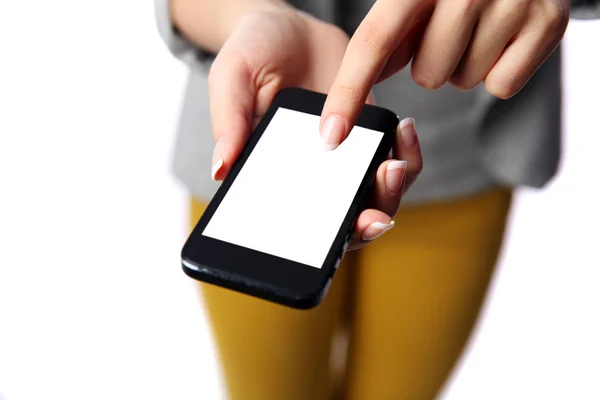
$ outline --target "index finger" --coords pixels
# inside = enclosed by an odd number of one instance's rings
[[[352,37],[347,48],[338,73],[330,90],[321,115],[321,137],[327,149],[334,149],[347,137],[355,122],[365,102],[369,93],[391,54],[410,30],[415,18],[429,2],[420,0],[378,0],[373,6]]]

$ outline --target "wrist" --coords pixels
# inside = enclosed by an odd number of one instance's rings
[[[239,6],[234,9],[226,10],[222,15],[223,18],[220,24],[221,32],[219,35],[223,42],[228,38],[239,23],[244,17],[259,13],[263,13],[287,11],[296,10],[284,0],[250,0],[252,1],[247,1],[235,2],[240,3]]]
[[[284,0],[204,0],[200,1],[192,0],[170,0],[170,13],[174,28],[185,37],[205,50],[216,53],[222,46],[233,31],[241,19],[247,15],[259,12],[270,12],[290,10],[295,9]]]

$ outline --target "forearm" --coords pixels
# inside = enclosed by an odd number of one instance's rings
[[[266,11],[291,7],[283,0],[170,0],[170,13],[173,24],[180,34],[204,50],[216,53],[221,47],[241,18],[248,13],[259,11]]]

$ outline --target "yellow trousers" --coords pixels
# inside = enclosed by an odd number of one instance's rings
[[[403,207],[396,218],[396,227],[362,249],[347,254],[323,303],[312,310],[295,310],[210,285],[199,284],[212,327],[230,399],[235,400],[315,400],[341,398],[349,400],[428,400],[436,397],[460,355],[474,325],[488,286],[501,245],[512,193],[504,189],[494,189],[469,198],[431,205]],[[206,207],[202,202],[192,201],[191,223],[195,224]]]

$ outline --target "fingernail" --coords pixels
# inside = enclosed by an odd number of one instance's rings
[[[327,150],[332,150],[338,147],[341,141],[344,134],[345,125],[344,121],[341,116],[334,114],[330,114],[326,119],[322,126],[321,131],[321,138],[324,144],[324,148]]]
[[[409,148],[414,147],[417,143],[416,131],[415,126],[415,122],[413,118],[404,118],[400,123],[400,127],[402,139],[405,147]]]
[[[396,160],[389,162],[386,168],[385,183],[386,190],[393,195],[397,195],[401,189],[404,178],[406,174],[407,161],[403,160]]]
[[[376,222],[372,223],[364,232],[362,238],[363,241],[371,241],[379,237],[389,230],[394,227],[395,223],[392,219],[387,225],[386,223]]]
[[[216,144],[214,149],[213,152],[213,156],[212,160],[213,164],[211,174],[213,180],[217,182],[216,175],[223,165],[224,161],[222,157],[222,140],[219,140]]]
[[[216,175],[223,165],[223,159],[220,159],[213,165],[212,170],[212,177],[213,181],[217,182]]]

